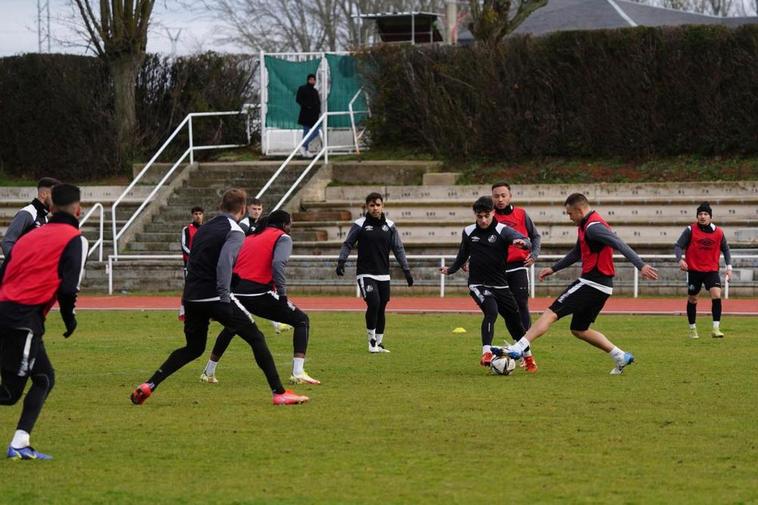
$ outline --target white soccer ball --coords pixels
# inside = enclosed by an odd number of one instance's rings
[[[496,358],[491,361],[490,369],[492,374],[499,375],[509,375],[515,370],[516,366],[516,361],[508,356],[504,355]]]

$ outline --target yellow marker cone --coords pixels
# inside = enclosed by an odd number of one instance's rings
[[[453,332],[451,333],[458,334],[466,333],[466,332],[465,328],[461,327],[457,327],[451,331]]]

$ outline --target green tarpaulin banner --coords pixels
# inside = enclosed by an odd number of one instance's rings
[[[333,112],[349,111],[349,103],[361,87],[360,77],[358,73],[356,59],[352,56],[327,54],[326,57],[329,67],[331,79],[331,86],[328,97],[328,111]],[[341,115],[339,116],[329,116],[328,127],[351,127],[350,115]],[[361,94],[353,104],[353,111],[366,111],[365,97]],[[365,114],[355,114],[356,122],[365,119]]]
[[[307,74],[316,74],[321,60],[317,58],[301,62],[294,62],[270,56],[265,56],[265,63],[268,76],[268,97],[265,123],[266,127],[286,129],[302,129],[297,123],[300,107],[295,101],[297,90],[300,86],[306,84]]]

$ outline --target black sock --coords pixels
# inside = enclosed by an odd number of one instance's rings
[[[687,311],[688,321],[691,325],[696,323],[696,313],[697,305],[696,303],[692,303],[688,301],[687,306]]]
[[[714,322],[719,322],[721,317],[722,309],[722,300],[719,298],[715,299],[712,299],[712,317]]]

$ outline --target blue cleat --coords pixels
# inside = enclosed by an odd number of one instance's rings
[[[623,360],[619,362],[617,362],[616,366],[610,372],[611,375],[618,375],[622,374],[625,367],[631,364],[635,361],[634,356],[630,353],[626,352],[624,355]]]
[[[52,456],[41,453],[37,451],[30,446],[18,449],[9,446],[7,453],[7,458],[14,460],[51,460],[54,458]]]
[[[519,360],[523,358],[523,353],[520,351],[509,346],[503,348],[491,346],[491,351],[493,355],[499,357],[505,355],[509,356],[510,358],[515,360]]]

